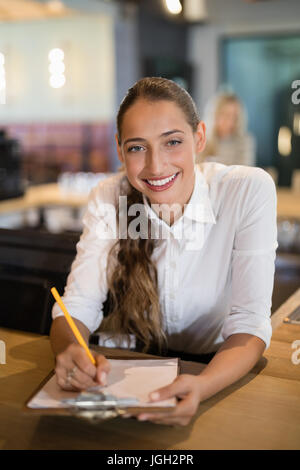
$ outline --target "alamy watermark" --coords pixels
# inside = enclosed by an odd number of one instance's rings
[[[185,210],[187,205],[182,206],[176,203],[170,205],[166,204],[152,204],[146,208],[145,204],[137,203],[127,206],[127,196],[119,196],[118,217],[116,205],[107,203],[99,205],[96,210],[95,215],[98,219],[96,230],[97,236],[101,239],[111,240],[122,239],[167,239],[172,236],[177,239],[194,240],[201,237],[203,228],[201,224],[191,223],[191,219],[201,220],[205,213],[204,204],[198,204],[193,206],[189,206],[189,217],[184,217],[181,223],[172,225],[172,221],[179,219]],[[160,224],[157,223],[159,216],[164,222]]]
[[[291,344],[292,349],[294,349],[296,350],[292,353],[291,360],[294,365],[296,365],[300,364],[300,340],[296,340]]]
[[[6,345],[4,341],[2,340],[0,340],[0,364],[6,364]]]
[[[300,80],[294,80],[291,85],[292,89],[296,89],[295,90],[292,94],[291,99],[293,104],[297,105],[300,104]]]

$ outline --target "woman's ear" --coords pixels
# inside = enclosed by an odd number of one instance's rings
[[[121,163],[124,163],[124,159],[120,145],[119,141],[118,134],[115,134],[115,138],[117,147],[117,151],[118,157]]]
[[[199,153],[203,151],[205,147],[206,141],[206,127],[204,122],[202,121],[200,121],[197,127],[196,136],[196,149],[197,153]]]

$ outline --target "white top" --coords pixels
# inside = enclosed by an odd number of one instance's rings
[[[216,351],[227,337],[235,333],[248,333],[261,338],[269,347],[272,331],[270,319],[277,241],[276,210],[276,187],[270,175],[260,168],[237,165],[229,166],[212,162],[205,162],[195,167],[196,176],[194,190],[182,217],[170,227],[155,214],[144,199],[147,213],[151,220],[155,231],[160,228],[169,235],[160,241],[152,256],[157,266],[159,295],[169,349],[197,354]],[[77,245],[77,253],[68,278],[63,300],[70,314],[82,321],[92,333],[99,327],[102,319],[102,307],[107,295],[106,265],[108,251],[115,242],[112,228],[115,223],[114,215],[107,204],[116,204],[120,190],[120,183],[127,180],[123,173],[119,173],[99,183],[92,191],[83,221],[84,227],[83,233]],[[56,303],[53,308],[53,318],[63,314]]]
[[[241,136],[233,136],[222,139],[216,139],[216,155],[206,155],[204,150],[205,161],[221,163],[227,165],[238,165],[255,166],[256,160],[256,144],[254,139],[252,135],[248,134]]]

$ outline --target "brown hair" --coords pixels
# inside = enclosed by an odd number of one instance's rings
[[[159,302],[157,282],[157,272],[156,267],[151,258],[153,252],[158,241],[150,238],[142,238],[134,239],[127,236],[127,238],[118,240],[109,253],[107,274],[110,297],[110,313],[102,322],[100,329],[114,335],[122,333],[128,335],[133,334],[142,346],[143,351],[149,351],[150,346],[154,345],[160,350],[167,343],[162,327],[162,316]],[[122,124],[127,110],[139,99],[145,99],[151,101],[167,100],[176,103],[185,114],[187,120],[195,133],[199,120],[197,111],[191,96],[182,88],[174,82],[161,77],[148,77],[140,80],[132,87],[128,91],[120,106],[117,118],[117,127],[119,144],[121,144],[122,134]],[[127,179],[127,207],[137,203],[143,204],[142,194],[133,187]],[[127,216],[127,234],[129,224],[134,217]],[[150,231],[150,220],[148,220],[148,235]],[[119,220],[119,206],[117,212],[117,220]]]

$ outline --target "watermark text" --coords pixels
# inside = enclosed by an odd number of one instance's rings
[[[294,349],[296,350],[292,353],[291,360],[294,365],[296,365],[300,364],[300,340],[296,340],[291,344],[292,349]]]
[[[293,104],[297,105],[300,104],[300,80],[294,80],[291,85],[292,89],[296,89],[295,90],[292,94],[291,99]]]
[[[198,204],[189,209],[189,218],[183,218],[181,223],[172,225],[184,214],[186,204],[183,207],[179,204],[152,204],[147,210],[144,204],[137,203],[127,206],[127,196],[120,196],[119,200],[118,217],[117,214],[117,207],[113,204],[103,204],[97,208],[96,216],[98,219],[98,223],[96,229],[97,236],[101,239],[125,239],[129,238],[134,239],[169,239],[171,236],[177,239],[190,239],[201,238],[203,228],[201,224],[191,223],[192,219],[199,220],[204,216],[204,204]],[[160,219],[164,222],[159,224],[156,222]]]
[[[6,345],[4,341],[2,340],[0,340],[0,364],[6,364]]]

